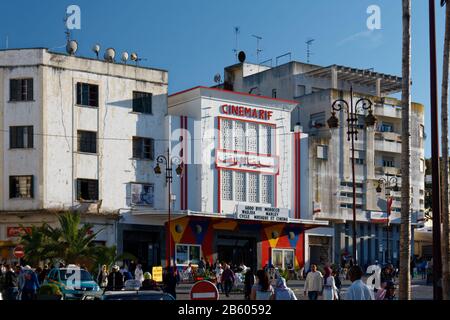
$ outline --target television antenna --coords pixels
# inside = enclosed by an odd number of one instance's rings
[[[310,63],[310,58],[312,54],[311,49],[312,43],[316,40],[311,38],[309,39],[305,42],[307,46],[306,57],[307,55],[307,63]]]
[[[257,61],[258,66],[259,64],[259,55],[262,51],[262,49],[260,49],[259,44],[260,46],[260,42],[263,38],[260,36],[256,35],[252,35],[255,39],[256,37],[257,45],[256,51]]]
[[[240,28],[239,26],[235,26],[234,28],[235,38],[235,48],[233,50],[234,53],[236,58],[236,63],[238,60],[238,36],[240,33]]]

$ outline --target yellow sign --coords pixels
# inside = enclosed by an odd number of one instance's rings
[[[158,282],[162,282],[163,280],[163,270],[162,266],[158,266],[160,267],[153,267],[152,270],[152,277],[154,281]]]

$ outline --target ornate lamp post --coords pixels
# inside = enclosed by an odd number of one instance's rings
[[[384,178],[380,178],[376,190],[377,193],[381,193],[383,185],[385,188],[386,201],[387,205],[386,234],[387,241],[386,254],[386,259],[389,264],[391,262],[390,249],[389,237],[390,231],[389,233],[390,224],[389,226],[390,219],[392,199],[390,199],[390,192],[391,188],[394,192],[399,192],[399,189],[397,181],[398,181],[396,177],[388,177]]]
[[[342,111],[346,113],[348,126],[347,131],[347,141],[351,141],[351,155],[352,175],[353,197],[353,204],[352,208],[353,212],[353,234],[352,238],[353,254],[354,263],[357,264],[357,245],[356,222],[356,191],[355,170],[354,147],[354,141],[358,139],[358,130],[357,126],[358,122],[358,111],[363,111],[368,110],[368,113],[365,117],[364,121],[366,127],[370,127],[374,126],[376,119],[373,114],[372,109],[372,102],[366,98],[360,98],[354,105],[353,100],[353,89],[351,86],[350,93],[350,104],[343,99],[339,99],[333,102],[331,109],[332,109],[332,114],[327,122],[330,129],[334,129],[339,127],[339,120],[336,116],[336,112]]]
[[[157,165],[154,169],[155,175],[160,175],[162,172],[160,164],[165,165],[165,174],[166,184],[168,187],[168,213],[167,236],[167,245],[168,249],[167,262],[167,266],[170,267],[172,259],[171,244],[170,238],[171,238],[170,232],[171,228],[171,185],[173,181],[173,176],[172,169],[174,165],[177,165],[176,172],[177,176],[182,176],[183,170],[180,158],[176,156],[170,157],[170,149],[168,149],[166,155],[159,155],[157,158]],[[173,265],[175,266],[175,262]]]

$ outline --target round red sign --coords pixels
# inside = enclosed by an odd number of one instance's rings
[[[20,259],[21,257],[22,259],[25,255],[25,254],[23,246],[18,246],[14,249],[13,253],[15,257]]]
[[[190,299],[193,300],[219,300],[219,293],[217,289],[216,285],[209,281],[205,280],[195,283],[191,289],[190,294]]]

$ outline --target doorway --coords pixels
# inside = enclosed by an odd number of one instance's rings
[[[257,263],[257,259],[256,240],[255,238],[233,236],[219,235],[217,241],[217,254],[219,261],[229,263],[233,266],[239,266],[242,262],[248,267],[252,268],[252,270],[256,270]]]
[[[137,258],[136,262],[141,264],[144,270],[150,270],[154,266],[161,266],[161,255],[160,244],[159,240],[160,238],[159,234],[154,232],[136,231],[124,231],[123,240],[123,252],[126,253],[131,254]]]

